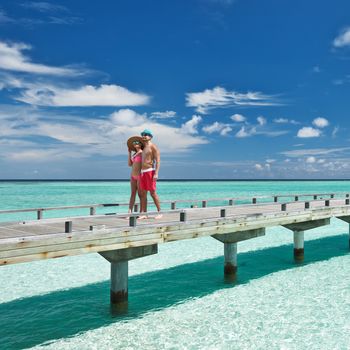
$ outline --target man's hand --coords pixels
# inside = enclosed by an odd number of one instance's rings
[[[155,173],[153,177],[154,181],[157,181],[158,179],[158,174]]]

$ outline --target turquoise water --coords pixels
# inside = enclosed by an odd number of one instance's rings
[[[266,236],[239,243],[238,280],[234,286],[225,284],[223,280],[222,244],[210,237],[160,245],[158,254],[130,262],[129,295],[129,313],[122,317],[112,317],[109,308],[109,263],[97,254],[92,254],[0,267],[0,349],[42,348],[59,349],[348,349],[350,325],[350,257],[348,253],[348,224],[333,218],[330,225],[305,232],[305,264],[296,266],[293,262],[292,233],[286,229],[278,227],[267,230]],[[0,210],[17,208],[88,204],[95,203],[128,202],[129,184],[125,182],[0,182]],[[197,200],[222,197],[239,197],[285,193],[344,193],[350,190],[350,181],[325,181],[195,182],[159,182],[159,192],[162,200],[185,199]],[[26,218],[33,214],[16,214],[15,216],[3,215],[2,220]],[[76,214],[76,211],[67,211],[65,215]],[[60,214],[48,212],[46,216]]]

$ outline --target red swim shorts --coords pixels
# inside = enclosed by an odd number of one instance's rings
[[[156,189],[156,180],[154,180],[154,176],[155,172],[153,169],[152,171],[142,172],[141,173],[140,177],[139,188],[142,190],[151,191],[155,191]]]

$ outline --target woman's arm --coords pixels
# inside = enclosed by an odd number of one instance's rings
[[[128,166],[131,167],[132,165],[131,154],[131,150],[129,150],[128,153]]]

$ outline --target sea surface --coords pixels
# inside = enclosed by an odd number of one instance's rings
[[[293,236],[291,231],[281,227],[269,228],[265,236],[238,243],[238,278],[235,284],[226,284],[223,279],[223,244],[209,237],[182,241],[160,245],[158,254],[129,262],[129,312],[122,316],[111,315],[109,303],[109,263],[96,253],[0,267],[0,350],[32,348],[37,349],[278,349],[350,349],[350,283],[349,224],[333,218],[330,225],[305,232],[305,264],[296,265],[293,261]],[[0,182],[0,210],[8,209],[50,207],[98,203],[128,203],[129,183],[120,181]],[[189,199],[195,202],[208,198],[221,198],[304,193],[350,193],[350,181],[164,181],[158,183],[158,192],[162,200]],[[88,209],[45,212],[44,217],[88,214]],[[0,214],[0,221],[35,218],[36,213]],[[127,207],[117,207],[119,212],[125,211]]]

